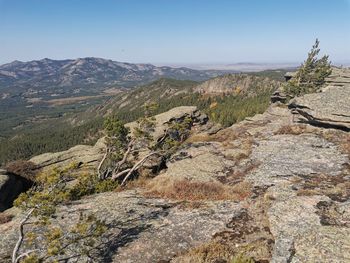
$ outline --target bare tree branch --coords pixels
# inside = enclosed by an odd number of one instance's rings
[[[113,174],[112,176],[112,180],[116,180],[117,179],[123,175],[127,173],[131,170],[131,168],[127,168],[129,169],[126,169],[122,171],[117,174]]]
[[[139,167],[143,165],[144,162],[150,157],[154,155],[158,155],[160,153],[156,152],[153,152],[147,155],[133,166],[129,171],[128,173],[123,180],[121,184],[121,186],[125,185],[125,184],[127,180],[130,176],[135,170],[139,169]]]
[[[37,251],[39,251],[39,249],[32,249],[34,250],[30,250],[24,253],[23,253],[16,258],[16,263],[19,262],[20,262],[21,259],[27,257],[31,254]]]
[[[12,257],[12,263],[16,263],[20,261],[18,260],[24,256],[18,258],[17,255],[18,252],[23,242],[24,234],[24,226],[25,224],[29,219],[34,210],[34,208],[33,208],[31,209],[30,209],[23,219],[20,221],[19,232],[19,237],[17,242],[13,250]]]
[[[99,164],[97,169],[98,177],[101,179],[103,179],[100,171],[103,164],[106,159],[109,152],[109,148],[106,146],[105,148],[106,150],[104,155],[103,158]]]
[[[128,145],[127,148],[127,149],[123,156],[122,160],[120,160],[117,164],[117,165],[114,171],[114,174],[118,174],[120,167],[126,162],[128,157],[129,157],[130,154],[133,149],[134,144],[134,140],[131,140]]]

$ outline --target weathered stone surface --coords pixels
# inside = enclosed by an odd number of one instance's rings
[[[297,237],[294,243],[295,251],[291,263],[307,262],[313,262],[336,263],[350,262],[350,228],[341,227],[327,226],[328,227],[316,228],[312,229],[308,232],[303,235]]]
[[[171,161],[167,163],[167,169],[165,173],[166,176],[181,178],[206,182],[207,181],[214,181],[219,176],[224,176],[227,171],[227,168],[233,166],[234,162],[230,160],[225,159],[222,153],[220,153],[220,149],[218,143],[211,142],[211,143],[194,144],[189,148],[185,150],[180,151],[177,158],[175,156],[175,161]]]
[[[251,158],[262,164],[256,172],[248,175],[247,179],[260,186],[267,185],[273,185],[281,181],[287,180],[287,177],[309,175],[313,174],[315,175],[323,173],[331,175],[336,175],[341,173],[344,164],[348,161],[347,156],[341,154],[335,145],[313,134],[303,134],[298,136],[294,135],[276,135],[271,137],[266,140],[259,141],[258,145],[254,148]]]
[[[59,209],[58,217],[60,225],[71,225],[77,220],[80,212],[92,212],[109,224],[109,233],[108,243],[94,255],[96,262],[158,262],[162,260],[169,260],[176,255],[185,251],[189,248],[210,240],[215,232],[226,230],[226,225],[234,215],[241,209],[239,205],[231,202],[210,202],[205,207],[198,209],[189,209],[178,207],[177,203],[159,199],[146,199],[136,191],[127,191],[118,193],[113,192],[94,195]],[[0,225],[0,255],[8,254],[15,242],[16,238],[15,227],[18,222],[17,220]]]
[[[329,197],[322,195],[302,196],[298,196],[295,184],[296,178],[308,178],[317,177],[321,174],[326,174],[334,177],[342,173],[343,169],[343,165],[349,162],[348,156],[340,153],[337,146],[313,134],[302,134],[300,135],[276,135],[271,137],[266,140],[259,141],[258,145],[254,147],[251,158],[260,162],[260,167],[245,178],[257,186],[271,186],[266,194],[272,198],[270,209],[268,211],[268,219],[270,223],[270,229],[275,239],[275,245],[272,257],[271,262],[318,262],[319,255],[310,253],[307,246],[313,246],[315,251],[319,248],[317,233],[324,231],[325,226],[321,226],[320,217],[317,211],[317,204],[322,201],[329,201]],[[345,255],[336,247],[330,247],[331,243],[324,238],[329,247],[322,252],[325,262],[344,262],[341,260]],[[347,247],[350,241],[350,238],[347,237],[342,240],[334,242],[333,245],[337,243],[342,247]],[[332,235],[336,236],[339,229],[334,231],[328,230]],[[307,236],[308,244],[301,241]]]
[[[185,203],[179,201],[151,198],[141,189],[105,193],[94,195],[60,208],[56,223],[62,225],[68,225],[74,223],[81,211],[92,212],[109,223],[109,239],[96,254],[96,262],[205,262],[192,260],[185,252],[213,241],[221,243],[232,254],[223,256],[219,250],[214,262],[227,262],[235,253],[242,252],[260,262],[305,262],[350,262],[350,195],[348,191],[349,175],[349,157],[337,140],[327,141],[323,128],[296,124],[293,120],[293,115],[287,107],[272,105],[265,113],[256,115],[230,127],[210,134],[201,126],[193,136],[189,138],[189,144],[182,147],[167,163],[167,169],[155,178],[149,179],[152,183],[159,178],[183,178],[199,182],[219,182],[227,187],[246,187],[241,198],[223,201],[202,200],[199,206],[192,206],[191,200]],[[347,85],[331,87],[320,93],[307,95],[296,99],[318,106],[311,114],[325,114],[314,96],[321,96],[322,105],[328,109],[333,120],[345,116],[332,116],[331,112],[335,111],[349,114],[350,110],[342,98],[337,99],[331,91],[340,96],[339,90],[347,89]],[[16,239],[15,228],[21,218],[17,215],[14,220],[0,226],[0,258],[5,260]],[[180,118],[198,113],[194,107],[185,107],[173,111],[170,115]],[[157,132],[160,137],[170,116],[168,112],[157,119]],[[297,133],[290,127],[303,126]],[[343,108],[337,110],[336,105]]]
[[[277,90],[272,94],[271,98],[271,102],[274,103],[278,102],[285,103],[291,98],[281,89],[279,89]]]
[[[294,109],[299,113],[301,120],[317,125],[329,127],[342,128],[346,130],[350,130],[350,84],[342,87],[328,86],[327,89],[320,93],[308,94],[304,95],[303,97],[297,98],[291,101],[290,107]]]
[[[74,162],[78,163],[82,167],[89,169],[95,169],[95,168],[102,157],[103,156],[105,147],[104,142],[104,138],[100,139],[94,146],[84,145],[78,145],[69,149],[65,151],[53,153],[47,153],[36,156],[29,160],[39,166],[39,168],[47,169],[51,169],[58,166],[63,167],[68,165]]]
[[[332,70],[332,74],[327,78],[326,79],[326,83],[330,85],[331,86],[343,86],[350,85],[350,69],[348,68],[341,68],[333,67]]]

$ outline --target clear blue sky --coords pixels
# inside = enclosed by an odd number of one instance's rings
[[[47,57],[55,59],[85,57],[90,56],[108,58],[121,61],[161,63],[224,63],[247,62],[301,62],[317,36],[320,40],[322,50],[330,55],[332,61],[350,61],[350,0],[113,0],[0,0],[0,63],[21,60],[25,61]]]

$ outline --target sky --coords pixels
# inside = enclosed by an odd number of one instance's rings
[[[58,59],[85,57],[99,57],[135,63],[176,64],[226,64],[242,62],[273,63],[302,62],[317,37],[321,41],[321,52],[329,54],[332,61],[339,63],[350,63],[350,0],[0,0],[0,64],[16,60],[26,61],[45,58]]]

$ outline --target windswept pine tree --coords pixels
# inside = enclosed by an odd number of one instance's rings
[[[315,43],[310,51],[306,60],[301,66],[293,78],[287,83],[285,87],[285,91],[289,94],[293,96],[299,96],[304,94],[316,92],[325,83],[325,79],[332,73],[331,64],[329,61],[329,56],[325,54],[322,58],[318,58],[320,51],[319,45],[320,43],[318,39],[316,39]]]

